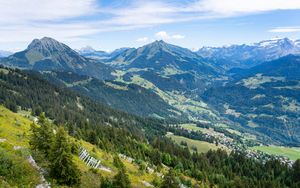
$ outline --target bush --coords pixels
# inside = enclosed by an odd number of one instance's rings
[[[28,185],[30,187],[35,187],[39,182],[39,175],[37,171],[31,166],[27,160],[19,156],[0,147],[0,177],[4,177],[4,181],[12,186],[21,187],[24,185]]]

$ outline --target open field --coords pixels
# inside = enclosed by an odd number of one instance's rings
[[[181,127],[187,130],[194,131],[199,131],[205,134],[212,135],[220,135],[220,133],[213,130],[215,129],[211,128],[205,128],[197,127],[197,125],[192,123],[187,124],[189,123],[185,124],[181,124]]]
[[[180,144],[182,142],[186,142],[189,149],[192,150],[192,147],[196,147],[198,152],[201,153],[205,153],[209,151],[210,150],[217,150],[218,148],[222,148],[221,146],[217,146],[214,144],[208,142],[196,140],[191,139],[184,137],[171,134],[168,134],[166,135],[177,143]]]
[[[254,146],[256,147],[252,147],[252,149],[257,150],[259,150],[269,154],[285,156],[292,160],[295,160],[300,159],[300,148],[291,148],[287,147],[273,146]]]
[[[215,131],[213,129],[209,129],[205,128],[197,127],[197,125],[192,123],[188,123],[184,124],[181,124],[181,127],[187,130],[194,131],[199,131],[203,133],[211,133]]]

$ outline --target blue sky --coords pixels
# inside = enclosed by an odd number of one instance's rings
[[[100,50],[111,50],[122,47],[138,47],[155,40],[163,39],[168,42],[192,49],[197,49],[203,46],[219,46],[232,44],[251,43],[276,37],[288,37],[292,39],[300,39],[300,0],[171,0],[50,0],[0,0],[0,50],[6,50],[17,51],[25,48],[35,38],[46,36],[52,37],[69,45],[73,48],[80,48],[88,45]]]

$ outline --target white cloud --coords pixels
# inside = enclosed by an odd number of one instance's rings
[[[100,29],[95,27],[88,23],[83,22],[76,20],[81,16],[89,16],[98,13],[96,0],[19,0],[0,0],[0,5],[1,9],[0,14],[0,43],[7,44],[5,43],[28,42],[35,38],[40,38],[44,36],[48,36],[56,38],[63,41],[70,41],[79,40],[86,36],[96,33]]]
[[[142,37],[140,38],[139,38],[135,41],[140,42],[144,43],[149,41],[149,38],[147,37]]]
[[[296,32],[300,32],[300,27],[276,27],[278,28],[274,28],[270,30],[269,31],[269,32],[276,33],[287,33]]]
[[[49,36],[64,41],[84,40],[84,38],[101,32],[105,32],[127,30],[131,30],[165,24],[183,22],[202,19],[206,19],[219,18],[249,14],[254,14],[267,11],[300,9],[300,0],[200,0],[183,0],[185,1],[157,0],[148,1],[142,0],[132,0],[120,1],[113,6],[107,7],[101,6],[98,0],[0,0],[0,42],[4,43],[11,42],[28,42],[34,38],[38,38],[44,36]],[[169,34],[164,31],[158,32],[156,38],[167,40],[181,39],[185,36],[178,34]],[[299,27],[295,28],[275,28],[269,32],[295,32],[299,30]],[[146,39],[140,39],[139,41],[146,41]]]
[[[178,1],[154,0],[150,2],[144,1],[129,1],[130,6],[112,9],[104,11],[113,15],[113,17],[109,22],[119,25],[131,25],[148,27],[154,25],[189,21],[203,19],[208,19],[238,16],[248,14],[255,14],[263,12],[278,10],[291,10],[300,9],[300,0],[224,0],[208,0]]]
[[[185,36],[178,34],[171,35],[169,34],[165,31],[160,31],[156,33],[155,36],[157,39],[168,40],[177,39],[181,39],[185,38]]]
[[[176,35],[172,35],[171,38],[176,39],[184,39],[185,37],[185,36],[178,34],[174,34]]]
[[[225,0],[227,1],[221,0],[199,0],[192,5],[194,6],[189,7],[187,11],[197,11],[209,14],[214,14],[226,16],[234,16],[242,14],[249,14],[253,13],[269,11],[278,10],[287,10],[300,9],[300,1],[296,0]]]
[[[97,29],[85,24],[79,24],[81,23],[75,24],[46,24],[42,23],[37,25],[36,24],[30,25],[25,24],[23,25],[20,24],[16,25],[0,26],[0,42],[28,42],[35,38],[40,38],[44,36],[54,37],[59,40],[68,41],[77,40],[83,36],[91,35],[98,32]]]
[[[107,21],[120,25],[132,25],[130,24],[139,25],[147,25],[160,24],[169,23],[175,21],[174,18],[170,17],[170,15],[176,12],[173,7],[172,4],[166,4],[162,2],[156,1],[147,2],[145,1],[132,1],[130,5],[126,7],[125,7],[110,9],[103,10],[103,11],[113,15],[113,18]]]
[[[0,17],[0,23],[14,24],[19,23],[24,23],[32,21],[51,21],[61,19],[72,18],[84,15],[92,14],[97,12],[96,0],[29,0],[31,1],[25,0],[1,0],[0,3],[1,10]]]
[[[170,37],[169,36],[166,31],[159,31],[161,32],[157,32],[155,35],[155,37],[162,39],[166,39]]]

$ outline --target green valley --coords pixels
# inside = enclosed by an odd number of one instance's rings
[[[288,157],[289,159],[294,160],[300,159],[300,148],[293,147],[275,146],[269,145],[271,146],[256,146],[250,149],[262,151],[269,154],[274,155],[278,155]]]

